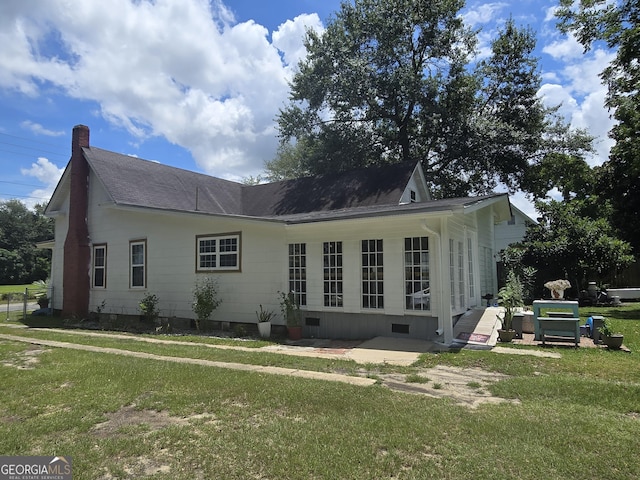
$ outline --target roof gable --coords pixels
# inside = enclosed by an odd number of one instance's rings
[[[241,214],[241,184],[153,162],[92,147],[85,147],[82,152],[115,204],[180,211],[195,211],[213,214]]]
[[[246,187],[243,192],[243,210],[246,215],[255,216],[278,216],[327,211],[378,205],[398,205],[416,167],[415,164],[400,163],[391,165],[284,181]]]
[[[269,217],[382,205],[399,205],[410,180],[417,178],[414,173],[420,168],[415,165],[404,163],[257,185],[246,185],[113,152],[94,147],[83,147],[83,155],[115,205],[215,214]]]

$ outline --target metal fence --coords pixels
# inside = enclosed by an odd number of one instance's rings
[[[2,295],[2,309],[6,314],[6,320],[9,320],[10,312],[21,311],[23,320],[26,320],[27,315],[34,312],[47,316],[51,316],[54,308],[53,301],[53,287],[44,288],[38,287],[28,287],[22,292],[9,292]]]

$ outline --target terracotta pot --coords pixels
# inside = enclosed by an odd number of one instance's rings
[[[288,334],[288,338],[291,340],[298,340],[302,338],[302,327],[300,326],[290,326],[288,327],[287,328]]]

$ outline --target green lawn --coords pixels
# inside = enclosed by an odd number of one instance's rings
[[[0,285],[0,295],[7,293],[24,293],[26,287],[27,288],[34,287],[30,284],[25,284],[27,285]]]
[[[413,382],[427,381],[426,368],[436,365],[474,366],[510,375],[492,386],[492,393],[513,402],[483,405],[473,411],[450,400],[402,393],[377,385],[366,387],[68,350],[45,348],[0,339],[0,455],[72,455],[75,478],[242,479],[507,479],[631,479],[640,478],[640,370],[640,304],[613,309],[597,309],[625,334],[625,343],[633,353],[591,349],[558,348],[560,359],[470,351],[424,356],[412,367],[385,366],[382,370],[403,372]],[[374,376],[380,367],[356,365],[350,362],[214,349],[192,344],[196,337],[186,337],[184,345],[163,345],[9,328],[0,323],[0,333],[32,336],[169,355],[352,373],[365,368]],[[30,319],[31,323],[56,320]]]

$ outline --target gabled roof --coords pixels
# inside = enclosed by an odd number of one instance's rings
[[[121,206],[131,206],[179,211],[196,211],[204,213],[238,215],[242,215],[241,194],[242,184],[157,163],[92,147],[84,147],[83,152],[86,159],[114,203]]]
[[[405,189],[417,165],[404,163],[355,171],[256,185],[247,185],[165,165],[93,147],[82,147],[82,153],[112,202],[115,206],[134,207],[211,214],[244,216],[264,218],[378,205],[398,205]],[[68,181],[68,175],[64,174],[60,184]]]
[[[257,185],[247,185],[181,169],[93,147],[82,147],[83,155],[114,206],[155,209],[170,211],[248,217],[290,223],[302,223],[418,212],[464,212],[499,201],[505,194],[480,197],[469,197],[400,204],[404,192],[415,172],[421,173],[419,164],[402,163],[353,171]],[[52,214],[68,187],[68,166],[47,208],[47,213]],[[424,175],[415,175],[416,181],[424,184]]]
[[[392,165],[298,179],[245,187],[243,194],[243,213],[252,216],[278,216],[331,211],[342,209],[383,205],[393,205],[397,206],[416,166],[410,163],[401,163]]]

